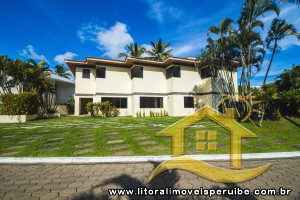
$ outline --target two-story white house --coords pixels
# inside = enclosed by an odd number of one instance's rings
[[[110,101],[115,106],[120,109],[120,116],[136,116],[136,112],[143,111],[148,117],[151,110],[155,112],[163,110],[166,110],[170,116],[184,116],[192,114],[197,109],[205,105],[213,106],[218,100],[220,95],[215,91],[213,91],[213,85],[208,68],[197,70],[195,66],[195,58],[187,58],[169,57],[161,61],[157,61],[145,59],[139,59],[131,57],[127,57],[124,61],[100,58],[86,57],[86,60],[67,60],[65,61],[76,78],[75,85],[75,115],[87,114],[85,107],[88,102]],[[237,78],[236,71],[234,74],[235,86]]]

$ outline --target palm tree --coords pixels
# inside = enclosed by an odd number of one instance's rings
[[[28,75],[27,79],[28,81],[27,88],[23,88],[29,91],[34,91],[38,93],[40,98],[40,105],[42,110],[46,115],[49,111],[53,111],[52,106],[53,106],[51,101],[55,95],[56,91],[56,87],[54,81],[48,78],[50,74],[50,70],[48,65],[46,62],[42,61],[38,63],[31,59],[27,61]]]
[[[236,59],[235,47],[231,35],[233,31],[232,24],[233,20],[226,18],[221,21],[220,26],[213,26],[208,29],[208,35],[213,34],[219,37],[215,40],[209,37],[208,40],[208,44],[206,48],[206,56],[212,58],[206,62],[202,63],[210,67],[214,81],[222,81],[222,88],[216,88],[223,93],[227,93],[231,95],[235,95],[234,83],[232,74],[233,68],[232,62]]]
[[[56,69],[55,72],[58,76],[63,77],[69,79],[70,79],[71,74],[69,73],[69,69],[64,67],[64,64],[59,64],[61,65],[56,65],[55,68]]]
[[[269,50],[272,50],[272,54],[265,77],[264,78],[263,84],[265,84],[267,79],[268,75],[274,56],[274,54],[280,51],[282,49],[278,46],[278,42],[283,39],[284,39],[289,36],[294,36],[298,38],[299,41],[300,39],[300,35],[298,34],[294,25],[286,23],[287,22],[283,19],[274,18],[272,22],[269,30],[268,35],[266,39],[266,45]]]
[[[168,49],[169,46],[170,48],[171,43],[169,42],[163,43],[161,38],[155,43],[151,41],[152,50],[151,48],[151,50],[147,52],[151,57],[152,59],[157,60],[162,60],[168,57],[169,56],[171,56],[171,53],[173,49]]]
[[[20,93],[24,92],[24,89],[26,89],[28,84],[27,85],[28,73],[29,73],[28,68],[29,70],[28,63],[26,62],[24,62],[20,59],[16,59],[13,63],[11,70],[15,71],[10,73],[12,74],[11,75],[15,81],[16,85],[17,87],[18,85],[18,92]]]
[[[46,77],[50,75],[50,71],[49,66],[46,62],[42,61],[38,63],[34,60],[32,59],[28,59],[30,60],[26,61],[27,67],[26,65],[27,69],[26,79],[28,82],[28,84],[26,84],[26,88],[24,88],[24,90],[31,91],[36,90],[34,91],[39,92],[43,86],[43,84],[46,79]]]
[[[146,49],[143,47],[141,45],[140,47],[136,41],[133,46],[131,44],[127,44],[126,46],[129,51],[130,55],[131,56],[135,58],[141,58],[142,56],[142,54],[146,53]],[[119,52],[118,57],[126,57],[129,55],[126,53],[120,53]]]
[[[239,36],[239,46],[241,47],[240,52],[242,67],[242,71],[240,89],[241,87],[242,92],[249,96],[250,103],[252,103],[250,92],[250,88],[251,84],[250,84],[252,73],[252,69],[253,65],[252,61],[255,61],[255,53],[252,47],[259,48],[262,44],[261,35],[254,31],[258,28],[263,28],[264,26],[263,22],[257,18],[264,15],[267,11],[274,11],[278,16],[279,12],[279,9],[275,3],[268,0],[246,0],[242,7],[242,11],[240,19],[238,21],[239,28],[238,32]],[[259,61],[255,67],[260,67]]]

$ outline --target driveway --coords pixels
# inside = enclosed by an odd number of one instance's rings
[[[235,184],[227,184],[210,181],[189,172],[178,170],[167,171],[157,176],[151,183],[146,183],[150,174],[160,162],[107,163],[83,164],[0,164],[0,199],[73,199],[77,200],[82,199],[211,199],[208,195],[198,194],[205,190],[213,193],[219,191],[228,193],[220,196],[212,195],[212,199],[296,199],[300,199],[300,157],[294,158],[281,158],[271,159],[247,160],[243,162],[245,168],[252,168],[261,166],[268,163],[272,163],[271,168],[261,175],[249,181]],[[182,189],[195,189],[199,193],[190,196],[186,195],[158,195],[146,196],[146,193],[154,194],[155,189],[165,190]],[[264,189],[255,191],[267,194],[271,188],[276,190],[276,196],[272,195],[236,195],[230,196],[227,191],[236,192],[243,189],[248,189],[252,192],[256,189]],[[139,188],[143,188],[143,195],[135,196],[121,195],[110,195],[108,189],[130,189],[136,193]],[[230,163],[222,161],[209,161],[210,164],[221,167],[228,167]],[[291,190],[290,195],[283,195],[287,190]],[[283,194],[277,196],[280,189]]]

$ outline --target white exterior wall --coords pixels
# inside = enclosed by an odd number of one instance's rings
[[[80,115],[81,106],[80,103],[80,98],[93,98],[95,94],[96,83],[95,79],[96,75],[95,77],[96,69],[80,67],[76,68],[76,74],[75,93],[75,99],[74,97],[75,103],[75,107],[74,114],[76,115]],[[85,69],[90,69],[90,78],[82,78],[82,70]]]
[[[95,87],[96,94],[100,93],[100,95],[103,93],[107,93],[107,94],[111,93],[126,94],[130,94],[131,92],[131,77],[130,73],[131,73],[130,69],[126,68],[116,67],[106,67],[106,77],[104,78],[96,78],[96,83]],[[106,66],[102,66],[100,67],[104,67]]]
[[[194,113],[196,109],[194,108],[184,108],[184,97],[189,96],[187,95],[172,95],[172,105],[173,107],[172,112],[172,116],[185,116],[190,115]],[[195,104],[195,100],[194,98],[194,102]]]
[[[238,94],[238,85],[237,72],[233,72],[233,76],[235,88],[235,93]]]
[[[80,116],[80,105],[79,101],[80,103],[79,98],[80,97],[76,96],[74,98],[75,103],[74,106],[74,115],[78,116],[79,114]]]
[[[172,88],[172,92],[184,92],[186,93],[193,92],[195,86],[201,84],[201,78],[199,74],[196,70],[195,68],[189,67],[181,66],[181,76],[180,78],[174,77],[169,79],[173,79]]]
[[[96,83],[95,79],[96,80],[95,76],[96,70],[91,68],[83,68],[79,67],[81,68],[76,68],[76,76],[75,93],[78,94],[95,94]],[[82,78],[82,70],[85,69],[90,69],[90,78]]]
[[[206,105],[212,107],[212,94],[209,93],[213,92],[212,90],[212,78],[210,77],[204,79],[202,79],[201,82],[195,90],[198,94],[199,93],[203,95],[196,95],[195,100],[196,103],[198,107],[202,107]]]
[[[57,89],[59,101],[58,103],[61,104],[63,104],[67,102],[70,98],[70,97],[74,95],[75,91],[75,89],[74,84],[70,84],[57,82]]]
[[[221,79],[219,77],[217,81],[213,83],[213,86],[211,83],[209,84],[211,88],[211,84],[213,92],[218,92],[218,87],[222,92],[224,88],[223,83],[225,82],[221,80],[224,77],[224,76],[229,77],[231,76],[231,72],[227,72],[223,70],[219,70],[221,71],[220,74],[222,75]],[[210,105],[214,108],[221,99],[223,97],[219,94],[213,94],[212,97],[212,105]],[[232,72],[232,76],[234,84],[234,89],[236,96],[238,93],[238,87],[237,72]],[[225,77],[224,80],[226,81]]]
[[[164,68],[152,67],[143,66],[143,78],[133,78],[132,81],[132,93],[166,93],[166,83],[165,70]]]
[[[165,68],[142,66],[143,68],[143,78],[133,78],[131,81],[131,89],[132,98],[131,96],[132,101],[131,106],[132,104],[132,116],[136,116],[136,113],[141,111],[143,113],[145,110],[145,116],[149,116],[151,110],[155,112],[159,112],[165,110],[163,109],[167,110],[166,86]],[[163,97],[163,108],[140,108],[140,97]]]
[[[167,99],[168,105],[168,110],[167,110],[171,116],[184,116],[189,115],[195,112],[195,108],[184,108],[184,97],[191,96],[193,96],[192,93],[197,93],[198,91],[197,89],[201,83],[201,78],[199,74],[196,70],[195,68],[183,66],[180,66],[180,71],[181,77],[173,77],[166,80],[168,97]],[[193,102],[196,103],[196,97]]]

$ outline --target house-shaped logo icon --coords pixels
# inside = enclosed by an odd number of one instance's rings
[[[148,180],[150,181],[161,172],[170,169],[182,169],[190,171],[215,181],[222,182],[241,182],[255,177],[267,170],[271,164],[266,165],[261,167],[249,170],[235,170],[242,168],[242,137],[257,137],[254,133],[237,123],[233,118],[233,110],[228,109],[226,115],[223,114],[208,106],[206,106],[197,111],[193,114],[187,117],[186,117],[167,128],[158,133],[157,136],[167,136],[171,137],[171,154],[176,156],[185,154],[184,139],[184,130],[206,117],[212,120],[216,123],[230,131],[230,168],[233,170],[224,169],[215,167],[201,161],[197,161],[189,158],[179,157],[163,162],[153,171]]]

